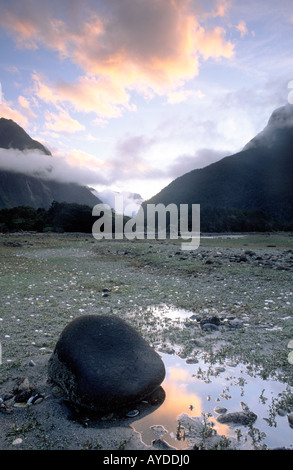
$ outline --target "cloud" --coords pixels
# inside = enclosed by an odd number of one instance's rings
[[[84,151],[82,156],[78,154],[78,151],[73,151],[70,155],[60,154],[57,156],[51,156],[45,155],[33,150],[22,151],[14,149],[6,149],[0,148],[0,168],[3,170],[22,173],[28,175],[35,176],[47,180],[52,180],[62,182],[75,182],[83,185],[98,184],[106,184],[107,182],[103,175],[102,168],[102,163],[93,157],[84,153]]]
[[[52,112],[46,111],[45,116],[46,123],[45,125],[46,129],[67,134],[71,134],[85,129],[85,127],[76,120],[70,117],[70,115],[66,111],[62,110],[57,114]]]
[[[7,8],[3,7],[0,23],[13,37],[18,47],[34,49],[44,47],[57,53],[61,60],[69,60],[80,67],[82,74],[73,82],[59,81],[52,86],[47,85],[42,77],[34,72],[35,92],[38,98],[48,103],[60,103],[64,100],[78,111],[94,112],[101,117],[117,117],[125,110],[134,109],[130,99],[130,91],[136,91],[144,96],[165,95],[197,76],[199,72],[200,60],[230,58],[234,55],[234,46],[226,37],[226,30],[222,27],[208,28],[203,24],[207,17],[224,17],[230,4],[227,0],[217,0],[208,15],[200,7],[195,8],[191,0],[113,0],[106,2],[101,2],[74,0],[61,2],[39,2],[32,0],[28,3],[12,0]]]
[[[29,119],[33,119],[37,117],[37,116],[31,108],[29,101],[24,96],[20,95],[18,98],[18,102],[23,112]]]
[[[240,33],[241,37],[244,37],[247,33],[248,35],[248,29],[246,24],[244,20],[240,21],[236,27],[236,28]]]
[[[0,102],[0,115],[4,117],[4,115],[6,119],[11,119],[16,122],[20,125],[24,127],[28,126],[28,117],[26,112],[24,112],[23,108],[21,111],[16,109],[15,108],[12,102],[6,100],[2,93],[2,99]],[[1,88],[0,91],[1,93]]]
[[[196,100],[201,99],[204,97],[204,93],[199,90],[187,89],[180,89],[182,90],[173,91],[168,94],[167,98],[167,102],[170,104],[180,103],[189,100]]]
[[[205,60],[210,58],[217,59],[221,57],[228,58],[232,58],[234,55],[234,45],[229,41],[225,41],[225,29],[222,27],[216,27],[212,30],[207,30],[203,27],[199,27],[196,34],[196,40],[197,46]]]
[[[182,175],[195,169],[199,169],[209,165],[231,154],[231,152],[224,150],[216,150],[207,148],[197,149],[194,155],[181,155],[176,158],[166,169],[166,175],[173,179],[178,177]]]

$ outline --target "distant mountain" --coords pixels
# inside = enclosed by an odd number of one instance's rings
[[[100,199],[92,193],[90,189],[75,183],[64,183],[39,177],[35,175],[31,176],[20,172],[1,169],[1,159],[0,161],[0,209],[21,206],[29,206],[35,209],[40,208],[48,209],[53,201],[62,202],[75,203],[92,207],[97,204],[101,203]],[[0,120],[0,149],[17,149],[22,151],[29,150],[39,150],[41,159],[43,155],[51,155],[50,151],[40,143],[33,139],[17,124],[13,121],[2,118]],[[29,154],[24,152],[23,158],[29,158]],[[52,166],[54,163],[54,158],[52,155]]]
[[[144,205],[150,203],[155,204],[162,203],[166,206],[171,203],[180,204],[201,204],[201,231],[208,231],[289,229],[293,230],[293,105],[289,104],[273,112],[264,130],[253,139],[238,153],[227,157],[204,168],[191,171],[178,178],[149,200]]]
[[[99,192],[92,190],[93,194],[103,201],[103,203],[108,204],[111,208],[115,210],[115,202],[116,198],[122,198],[123,204],[123,212],[126,216],[133,217],[138,211],[143,201],[143,200],[140,194],[123,191],[121,192],[113,191],[109,189],[106,189]],[[116,211],[117,213],[117,208]]]

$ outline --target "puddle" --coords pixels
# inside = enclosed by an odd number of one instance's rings
[[[213,428],[219,436],[235,439],[240,449],[253,449],[265,447],[269,449],[283,447],[293,449],[293,431],[288,422],[287,413],[281,417],[277,412],[277,406],[281,399],[290,393],[292,398],[293,389],[275,380],[264,380],[258,376],[253,376],[245,364],[235,366],[228,363],[211,365],[201,360],[195,364],[189,364],[175,355],[160,353],[166,368],[166,377],[162,385],[166,395],[165,401],[155,412],[133,423],[134,429],[141,434],[141,441],[150,446],[153,440],[160,438],[176,449],[188,449],[188,439],[178,438],[178,417],[183,414],[193,417],[199,417],[213,424]],[[214,410],[218,407],[227,408],[227,413],[240,412],[247,408],[258,416],[252,427],[236,424],[221,424],[216,420],[219,414]]]
[[[181,322],[179,321],[185,320],[189,318],[193,315],[194,315],[194,312],[183,309],[179,309],[175,307],[169,306],[165,305],[167,304],[162,304],[162,305],[151,307],[150,310],[154,315],[156,317],[163,317],[167,319],[167,318],[171,320]]]

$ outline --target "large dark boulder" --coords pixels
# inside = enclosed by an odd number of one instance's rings
[[[137,332],[134,328],[118,317],[107,315],[84,315],[74,320],[66,326],[56,344],[48,365],[48,373],[50,381],[60,387],[63,391],[67,400],[78,406],[84,407],[101,414],[113,411],[125,406],[136,403],[146,398],[159,388],[165,376],[165,367],[160,357]]]

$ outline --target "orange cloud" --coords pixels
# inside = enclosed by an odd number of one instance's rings
[[[57,1],[43,3],[33,0],[29,3],[11,0],[9,10],[4,11],[0,23],[14,35],[19,46],[34,48],[42,46],[57,52],[61,58],[69,59],[83,69],[83,75],[74,83],[61,82],[49,88],[39,76],[34,75],[37,96],[46,102],[60,103],[64,100],[70,103],[76,110],[92,111],[103,117],[118,117],[124,109],[132,109],[130,103],[130,92],[134,90],[147,96],[155,94],[165,95],[198,75],[199,69],[199,58],[207,59],[232,58],[234,51],[233,44],[225,39],[225,29],[220,26],[208,31],[203,24],[208,17],[224,17],[231,2],[227,0],[217,0],[208,15],[199,8],[195,9],[191,0],[122,0],[112,0],[103,4],[84,2],[78,0],[64,1],[61,8]]]
[[[240,21],[238,25],[237,24],[236,28],[240,33],[241,37],[244,37],[248,32],[247,26],[245,22],[246,21]]]
[[[35,118],[36,118],[36,114],[32,111],[29,101],[23,96],[21,94],[18,98],[18,102],[23,111],[27,117],[32,119]]]
[[[66,111],[62,110],[58,114],[50,112],[45,113],[46,124],[46,128],[50,130],[59,132],[67,134],[71,134],[85,129],[86,128],[76,120],[70,117],[70,116]]]
[[[24,110],[20,111],[14,108],[12,103],[5,100],[5,99],[2,95],[2,101],[0,101],[0,115],[1,117],[5,117],[7,119],[11,119],[16,122],[20,125],[24,127],[28,127],[28,119],[27,114]]]
[[[230,42],[225,40],[225,32],[224,28],[220,27],[215,28],[211,31],[206,31],[202,26],[197,30],[196,39],[197,45],[203,56],[205,60],[212,58],[216,59],[221,57],[230,58],[234,57],[234,45]]]

